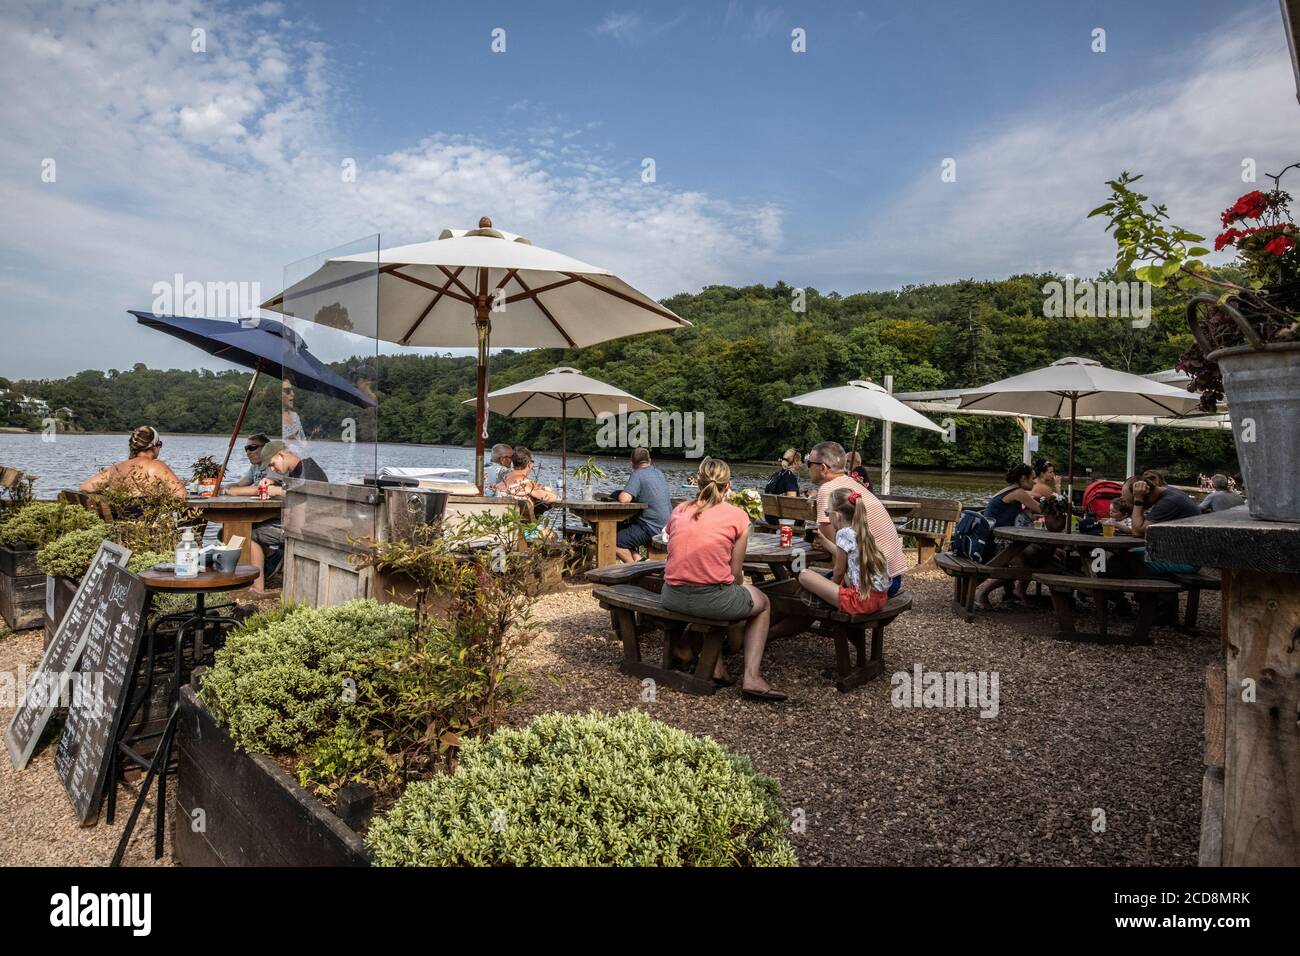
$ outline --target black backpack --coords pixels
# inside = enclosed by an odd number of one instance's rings
[[[994,541],[992,524],[983,513],[973,510],[963,510],[956,524],[950,540],[950,553],[982,564],[992,557]]]
[[[784,493],[777,484],[783,477],[787,469],[781,468],[776,471],[768,480],[764,488],[764,493],[771,495],[779,495]]]

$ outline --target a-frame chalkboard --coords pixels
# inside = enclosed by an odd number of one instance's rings
[[[77,674],[78,695],[73,699],[54,757],[55,768],[83,825],[97,818],[100,797],[126,699],[141,639],[146,590],[142,582],[123,567],[110,567],[102,579],[103,602],[96,610]]]
[[[104,603],[106,578],[110,568],[125,565],[131,554],[130,550],[112,542],[104,541],[100,546],[81,582],[32,680],[26,689],[5,733],[4,741],[14,768],[21,769],[26,765],[50,717],[59,704],[59,691],[68,684],[67,677],[76,667],[86,646],[97,608]]]

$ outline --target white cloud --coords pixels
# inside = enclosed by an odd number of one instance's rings
[[[146,0],[124,0],[91,8],[33,3],[0,10],[0,127],[0,202],[10,227],[0,234],[0,290],[6,347],[2,374],[61,374],[83,367],[127,366],[146,353],[161,364],[198,365],[199,354],[131,326],[124,309],[150,305],[152,285],[179,272],[197,281],[258,281],[268,293],[281,285],[283,264],[369,233],[381,232],[386,246],[428,239],[445,226],[466,227],[487,213],[504,229],[610,269],[657,297],[746,275],[749,263],[764,259],[781,236],[781,211],[764,203],[741,205],[640,180],[640,166],[584,140],[594,126],[519,101],[509,139],[486,141],[440,132],[384,155],[368,155],[345,143],[333,123],[344,85],[334,76],[330,50],[303,29],[228,17],[192,0],[163,5]],[[196,23],[208,30],[208,53],[191,53],[189,32]],[[41,160],[57,161],[57,182],[41,182]],[[343,182],[341,162],[356,159],[357,182]],[[529,137],[554,143],[547,155],[528,144]]]
[[[937,132],[932,155],[907,158],[919,168],[911,184],[870,216],[861,234],[794,258],[793,263],[830,265],[842,288],[895,287],[908,282],[946,281],[967,276],[997,278],[1016,272],[1050,270],[1088,276],[1114,264],[1114,245],[1101,220],[1085,218],[1109,193],[1104,183],[1124,170],[1143,173],[1142,191],[1168,205],[1172,222],[1212,237],[1221,211],[1242,193],[1257,187],[1241,181],[1242,158],[1255,158],[1260,178],[1300,158],[1300,112],[1283,35],[1278,18],[1250,16],[1217,30],[1164,72],[1168,79],[1102,104],[1061,109],[1011,120],[979,140],[945,143]],[[957,182],[941,182],[941,161],[947,156],[957,160]]]
[[[612,36],[617,39],[626,41],[635,37],[640,31],[642,27],[642,20],[639,14],[628,12],[609,12],[595,29],[597,33]]]

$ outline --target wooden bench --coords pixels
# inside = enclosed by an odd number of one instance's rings
[[[1183,630],[1193,634],[1198,632],[1199,601],[1201,590],[1221,591],[1221,577],[1199,573],[1176,573],[1172,577],[1187,593]]]
[[[1152,644],[1149,632],[1158,598],[1164,595],[1176,595],[1183,589],[1176,582],[1158,578],[1136,578],[1092,577],[1080,575],[1035,573],[1032,579],[1049,587],[1056,615],[1058,637],[1066,639],[1085,638],[1105,643]],[[1138,614],[1130,635],[1112,635],[1108,633],[1108,610],[1106,596],[1113,593],[1132,594],[1138,604]],[[1098,633],[1084,634],[1075,631],[1072,593],[1076,590],[1083,591],[1093,599],[1098,619]]]
[[[918,564],[909,571],[916,571],[933,566],[937,554],[942,553],[947,546],[956,523],[960,517],[963,503],[954,499],[942,499],[891,494],[887,497],[891,500],[917,502],[917,507],[907,518],[899,532],[901,536],[913,538],[917,543]]]
[[[967,622],[973,622],[975,615],[975,596],[979,583],[990,578],[1007,581],[1023,580],[1036,581],[1038,574],[1059,570],[1064,571],[1064,567],[1054,564],[1036,568],[1025,566],[994,567],[961,557],[948,552],[944,552],[934,555],[934,565],[954,579],[954,590],[952,605],[954,611],[965,616]]]
[[[734,646],[738,643],[743,623],[693,617],[666,609],[658,592],[632,583],[598,586],[592,593],[602,607],[610,611],[615,631],[623,646],[622,673],[639,678],[649,678],[688,694],[702,696],[714,694],[716,688],[711,677],[723,651],[723,642],[732,637]],[[697,661],[692,673],[674,669],[673,642],[686,638],[688,631],[700,635],[702,639]],[[662,631],[661,663],[655,664],[642,659],[639,642],[641,635],[654,630]]]
[[[843,693],[864,684],[882,673],[884,668],[883,653],[884,628],[912,607],[911,594],[898,594],[888,600],[880,610],[872,614],[850,615],[826,605],[814,607],[807,604],[798,596],[801,589],[796,580],[788,579],[764,583],[760,587],[772,603],[773,620],[788,615],[814,619],[814,631],[831,635],[835,645],[836,661],[832,674],[837,690]],[[871,648],[868,656],[865,640],[868,627],[871,631]],[[850,663],[849,645],[856,650],[856,663]]]

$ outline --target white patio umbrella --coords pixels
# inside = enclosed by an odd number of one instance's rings
[[[558,367],[541,376],[491,392],[487,395],[489,411],[511,418],[560,418],[562,423],[562,497],[567,499],[567,418],[595,419],[607,414],[616,415],[638,411],[655,411],[657,407],[609,384],[593,379],[570,367]]]
[[[869,380],[854,380],[843,386],[822,389],[785,399],[789,403],[841,412],[857,416],[859,426],[863,417],[944,433],[943,429],[918,412],[897,400],[879,385]],[[858,428],[855,424],[853,452],[856,452]]]
[[[490,345],[525,348],[579,348],[626,336],[683,327],[690,324],[607,270],[531,244],[526,238],[494,229],[486,216],[475,230],[444,230],[436,240],[380,250],[377,256],[368,253],[330,259],[314,272],[264,303],[261,308],[282,312],[300,302],[336,306],[331,314],[348,314],[350,301],[357,315],[373,314],[378,295],[378,312],[374,334],[381,340],[409,346],[448,348],[477,346],[476,425],[476,469],[481,483],[487,406],[487,368]]]
[[[1067,356],[1049,366],[976,388],[963,390],[958,408],[1009,412],[1035,417],[1064,419],[1068,413],[1071,423],[1069,451],[1069,495],[1072,503],[1072,495],[1076,418],[1080,416],[1135,415],[1178,417],[1198,409],[1199,395],[1142,376],[1107,368],[1095,360]]]

